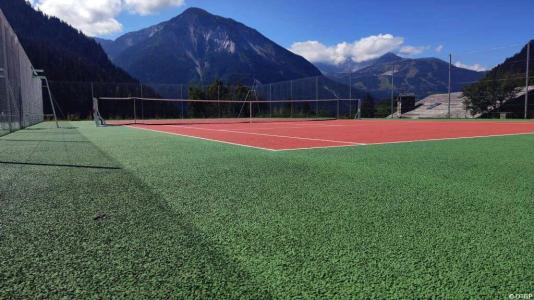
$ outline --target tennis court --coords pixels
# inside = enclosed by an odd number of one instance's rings
[[[496,121],[480,122],[465,121],[461,122],[437,121],[374,120],[330,120],[325,121],[262,122],[258,123],[220,123],[216,122],[196,123],[191,121],[174,124],[152,124],[146,122],[141,124],[130,124],[129,127],[141,130],[146,130],[230,144],[273,151],[298,150],[337,147],[348,147],[394,143],[489,137],[528,134],[534,133],[534,122],[500,122]]]

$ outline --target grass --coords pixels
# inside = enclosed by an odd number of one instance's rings
[[[51,129],[48,123],[0,138],[0,298],[249,298],[506,298],[513,293],[532,293],[534,289],[534,190],[533,135],[289,152],[270,152],[120,127],[96,128],[90,122],[72,122],[67,129]]]

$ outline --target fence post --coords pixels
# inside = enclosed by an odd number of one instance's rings
[[[527,50],[526,77],[525,104],[525,119],[528,119],[528,114],[529,90],[529,78],[530,58],[530,46],[531,42],[530,39],[527,45]]]

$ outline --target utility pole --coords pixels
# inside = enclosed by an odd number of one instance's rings
[[[524,114],[525,119],[528,119],[528,112],[529,92],[529,77],[530,57],[530,41],[531,43],[530,39],[527,45],[527,55],[526,74],[526,78],[525,97],[525,116]]]
[[[451,119],[451,77],[452,59],[452,54],[449,54],[449,75],[448,92],[448,119]]]

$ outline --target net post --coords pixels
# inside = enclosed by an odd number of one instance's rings
[[[271,119],[272,117],[272,84],[269,84],[269,102],[270,100],[269,105],[269,115]]]
[[[249,103],[249,123],[253,124],[252,123],[253,121],[252,117],[253,119],[253,110],[252,103],[253,105],[252,98],[250,98]]]
[[[181,119],[184,119],[184,101],[181,101]],[[183,84],[180,84],[180,99],[184,100],[183,99]]]
[[[136,107],[136,99],[134,96],[133,101],[133,109],[134,117],[133,115],[134,119],[134,124],[137,124],[137,120]]]

